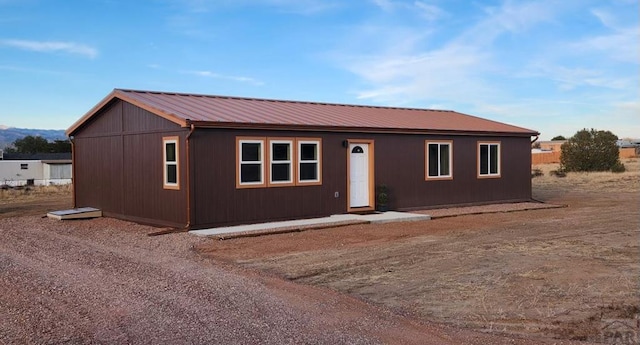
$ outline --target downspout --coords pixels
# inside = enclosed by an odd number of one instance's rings
[[[531,142],[531,144],[533,144],[538,140],[539,136],[540,135],[536,135],[535,137]]]
[[[77,187],[75,183],[76,175],[76,151],[75,147],[74,136],[69,136],[70,144],[71,142],[72,156],[72,192],[73,204],[73,208],[77,208],[77,201],[76,203],[77,198],[76,195],[77,191]]]
[[[195,125],[189,120],[187,120],[187,124],[190,126],[190,130],[186,138],[186,167],[187,171],[186,178],[186,199],[187,221],[185,228],[188,230],[191,226],[191,181],[190,174],[191,176],[190,153],[190,138],[193,133],[195,129]]]

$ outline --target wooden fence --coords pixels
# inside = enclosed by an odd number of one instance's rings
[[[547,164],[559,163],[560,159],[561,151],[548,151],[544,152],[532,153],[532,165]],[[620,148],[619,154],[621,159],[635,158],[639,157],[637,148],[630,147],[628,148]]]

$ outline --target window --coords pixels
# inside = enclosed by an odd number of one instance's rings
[[[28,170],[28,163],[21,163],[20,165],[20,169],[23,170]]]
[[[270,164],[269,175],[269,184],[281,186],[289,185],[293,185],[293,146],[293,139],[269,139]]]
[[[238,139],[239,165],[238,172],[238,186],[265,186],[264,159],[264,139],[247,138],[247,139]]]
[[[163,137],[163,171],[163,187],[166,189],[179,189],[179,176],[178,161],[179,163],[178,137]]]
[[[303,185],[316,185],[321,184],[321,139],[316,138],[236,137],[236,188],[245,188],[276,187]]]
[[[298,184],[319,184],[321,180],[320,173],[320,158],[321,156],[320,139],[306,139],[297,141],[298,147]]]
[[[452,141],[440,141],[438,142],[426,142],[426,166],[425,168],[426,174],[425,178],[428,180],[433,179],[453,179],[452,166]]]
[[[500,145],[499,141],[494,143],[478,143],[478,177],[500,177]]]

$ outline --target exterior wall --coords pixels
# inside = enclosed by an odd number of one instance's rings
[[[43,180],[45,185],[56,184],[68,184],[72,183],[72,164],[59,164],[43,163]]]
[[[106,106],[95,116],[74,133],[74,159],[75,207],[91,206],[101,209],[105,215],[151,224],[181,227],[187,224],[186,207],[186,164],[179,164],[181,188],[177,190],[163,189],[163,136],[179,136],[183,143],[188,131],[158,116],[123,101],[115,100]],[[179,157],[185,157],[186,153],[184,145],[179,145]]]
[[[197,129],[191,137],[193,202],[192,224],[197,228],[298,218],[307,218],[342,213],[346,212],[346,150],[342,146],[342,141],[346,136],[339,134],[308,132],[271,131],[241,130]],[[237,136],[322,138],[322,185],[261,188],[236,188],[236,154],[235,145]],[[335,191],[339,192],[339,198],[334,197]]]
[[[343,133],[245,130],[197,129],[191,137],[192,159],[192,226],[197,228],[298,218],[323,216],[347,212],[347,150],[343,145],[344,140],[369,139],[374,141],[375,185],[386,184],[389,191],[389,209],[407,210],[457,204],[473,204],[506,201],[531,200],[531,182],[530,175],[531,157],[530,137],[486,137]],[[317,186],[302,186],[236,189],[236,160],[235,142],[237,136],[260,137],[309,137],[322,139],[322,184]],[[425,142],[427,140],[453,140],[453,180],[425,181]],[[477,141],[501,141],[501,177],[478,179],[477,174]]]
[[[43,172],[43,162],[36,160],[13,160],[9,161],[0,161],[0,184],[4,184],[12,186],[26,185],[28,180],[34,180],[34,184],[42,185],[44,177]],[[20,165],[27,164],[27,169],[22,169]]]

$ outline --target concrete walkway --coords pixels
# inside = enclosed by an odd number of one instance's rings
[[[214,236],[222,239],[238,237],[244,237],[255,236],[278,233],[292,232],[313,229],[317,229],[358,224],[380,223],[427,220],[431,219],[430,215],[390,211],[388,212],[359,215],[357,214],[344,214],[334,215],[327,217],[296,220],[275,222],[244,225],[197,230],[188,231],[190,233],[199,236]]]

